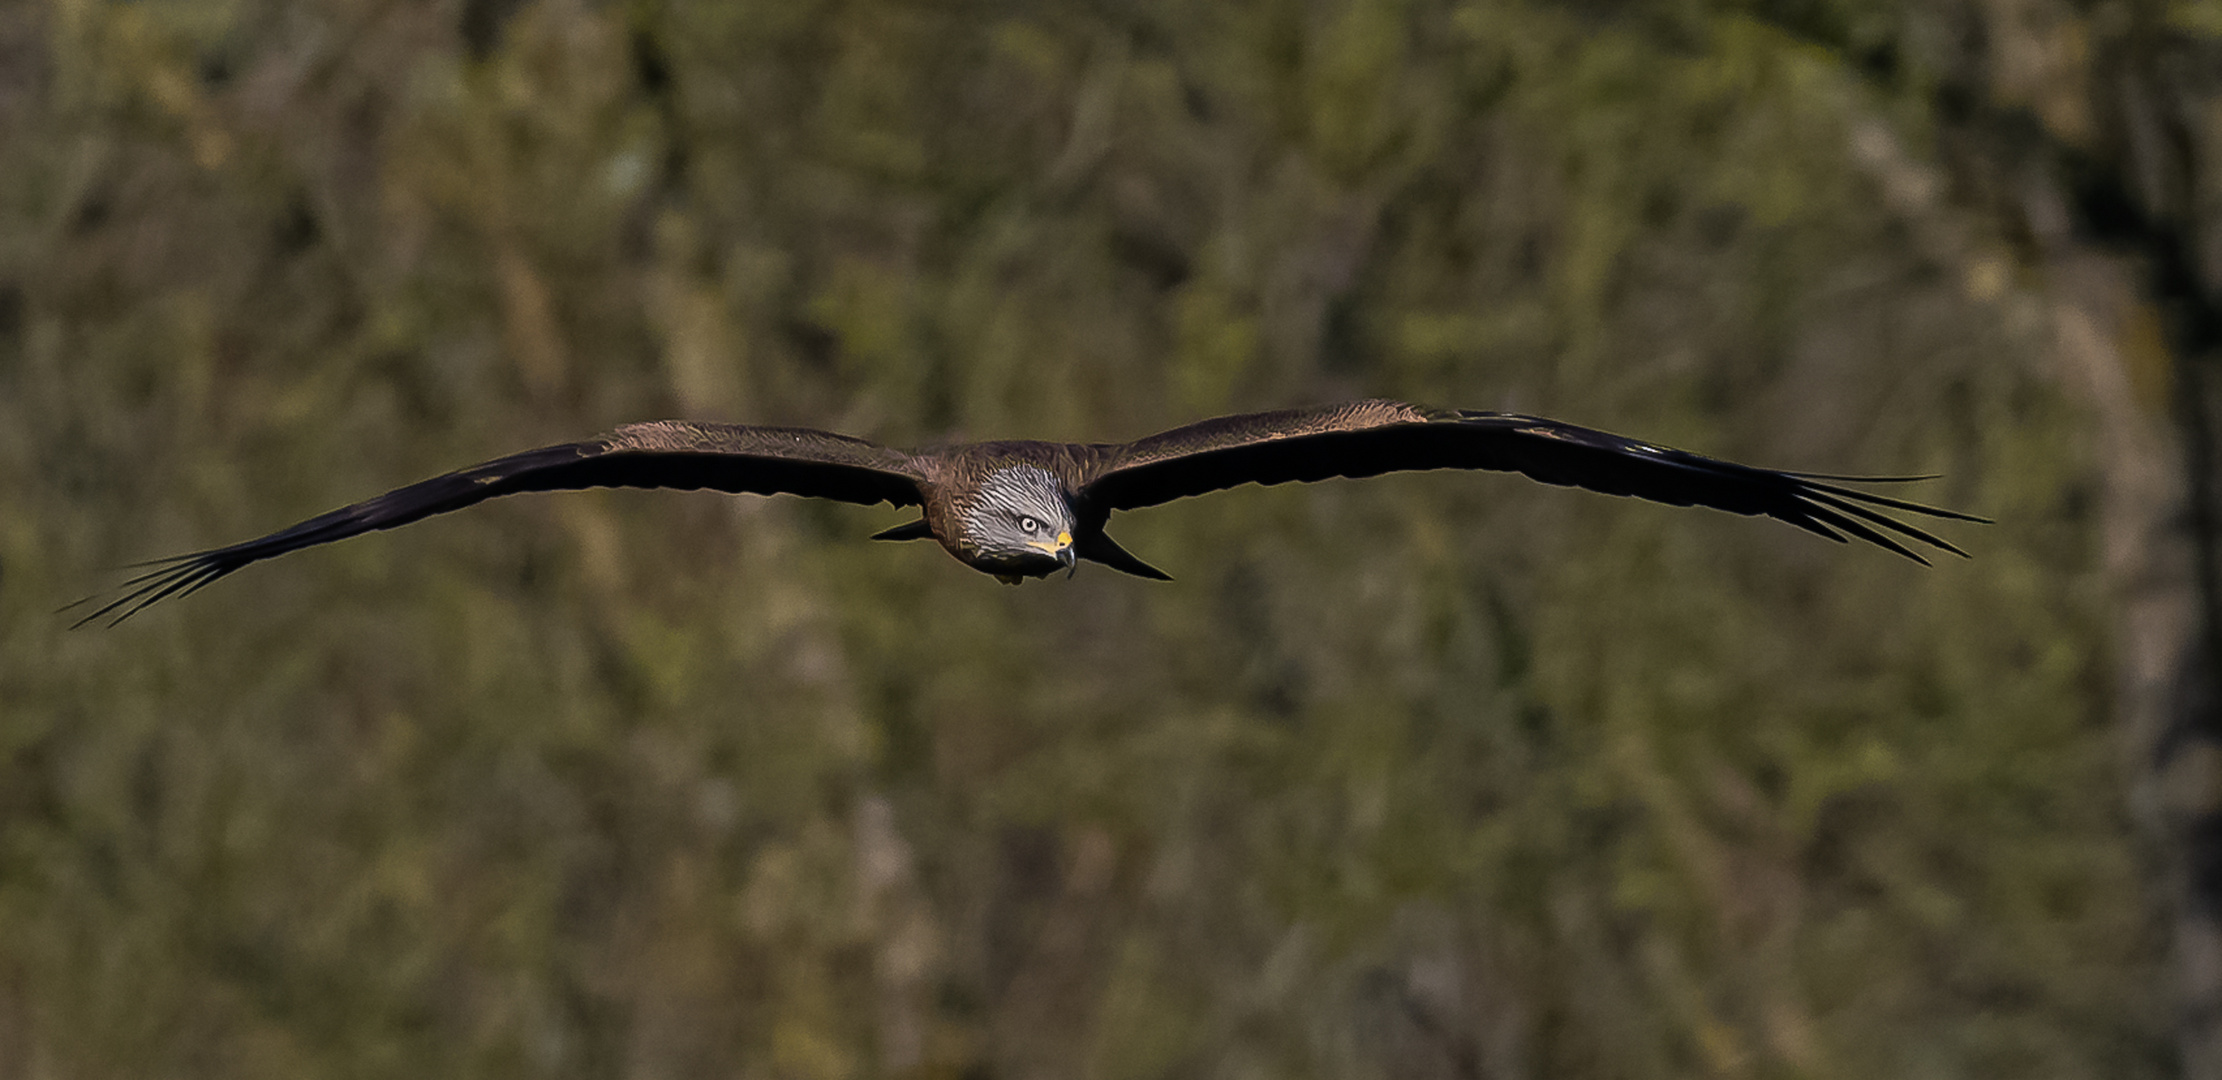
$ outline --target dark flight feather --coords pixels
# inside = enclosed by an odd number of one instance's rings
[[[392,528],[508,494],[603,487],[711,489],[732,493],[793,494],[864,504],[919,505],[921,476],[910,456],[866,441],[809,429],[734,426],[665,421],[630,425],[593,440],[526,451],[425,480],[318,516],[255,540],[142,564],[156,569],[125,582],[123,594],[77,621],[78,627],[114,612],[117,623],[161,599],[194,591],[253,562],[374,531]]]
[[[1429,469],[1473,469],[1517,472],[1542,482],[1684,506],[1704,506],[1740,514],[1770,516],[1843,543],[1846,533],[1925,564],[1927,560],[1889,533],[1965,557],[1963,550],[1919,528],[1878,513],[1869,505],[1940,518],[1981,522],[1981,518],[1819,482],[1860,478],[1808,475],[1749,467],[1561,422],[1518,414],[1425,409],[1399,402],[1375,400],[1315,408],[1214,418],[1122,445],[1101,447],[1095,466],[1081,485],[1081,497],[1102,512],[1144,507],[1248,483],[1270,484]]]

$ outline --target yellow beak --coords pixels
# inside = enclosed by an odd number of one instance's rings
[[[1070,532],[1060,532],[1054,541],[1044,541],[1032,542],[1029,546],[1034,546],[1052,555],[1058,555],[1070,548],[1073,542]]]

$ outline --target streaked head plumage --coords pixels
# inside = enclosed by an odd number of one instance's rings
[[[979,553],[981,560],[1016,572],[1045,573],[1072,565],[1075,519],[1062,482],[1048,470],[1033,465],[1019,464],[998,467],[987,474],[973,499],[962,511],[967,540]]]

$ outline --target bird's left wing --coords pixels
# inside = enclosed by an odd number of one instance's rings
[[[792,494],[870,505],[885,501],[899,506],[919,504],[922,474],[912,456],[867,441],[816,430],[661,421],[626,426],[594,439],[522,452],[435,477],[304,521],[258,539],[163,560],[153,570],[123,584],[124,593],[80,620],[77,626],[116,612],[115,623],[170,595],[191,592],[253,562],[372,531],[392,528],[507,494],[602,487],[712,489],[735,493]]]
[[[1501,413],[1429,409],[1394,401],[1370,400],[1323,407],[1210,419],[1122,445],[1100,447],[1079,496],[1101,512],[1143,507],[1248,483],[1268,484],[1378,475],[1384,472],[1449,468],[1514,471],[1540,481],[1677,505],[1705,506],[1740,514],[1770,516],[1840,542],[1849,534],[1920,562],[1928,561],[1890,534],[1965,556],[1965,552],[1939,537],[1878,512],[1872,506],[1941,518],[1981,522],[1985,519],[1845,488],[1826,481],[1887,481],[1917,478],[1862,478],[1793,473],[1751,467],[1542,418]]]

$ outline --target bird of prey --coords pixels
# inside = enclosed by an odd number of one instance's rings
[[[662,421],[632,424],[593,439],[525,451],[409,485],[242,543],[159,560],[77,625],[114,613],[116,623],[173,594],[189,593],[256,561],[414,521],[513,493],[607,487],[713,489],[731,493],[803,495],[866,505],[920,506],[922,517],[873,536],[881,540],[933,539],[960,562],[1012,584],[1093,561],[1145,579],[1171,580],[1112,541],[1104,529],[1110,514],[1241,485],[1367,477],[1399,470],[1474,469],[1518,472],[1539,481],[1672,504],[1770,516],[1841,543],[1851,536],[1926,564],[1902,539],[1964,556],[1953,544],[1873,508],[1978,523],[1983,518],[1849,489],[1842,481],[1896,482],[1924,477],[1846,477],[1755,468],[1543,418],[1507,413],[1431,409],[1386,399],[1214,418],[1118,445],[995,440],[908,451],[814,429]]]

